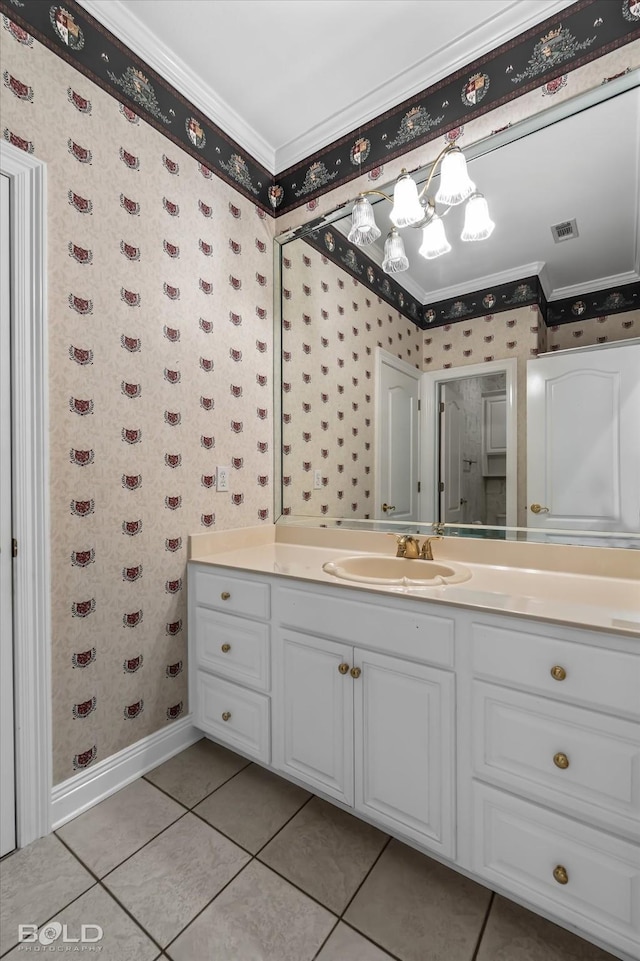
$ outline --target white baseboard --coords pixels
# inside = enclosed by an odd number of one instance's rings
[[[51,804],[52,830],[56,830],[68,821],[82,813],[152,769],[204,737],[202,732],[193,727],[190,714],[86,770],[57,785],[52,789]]]

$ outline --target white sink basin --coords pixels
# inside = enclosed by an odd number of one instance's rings
[[[461,583],[471,578],[471,572],[460,564],[449,562],[445,563],[420,559],[410,559],[385,555],[362,554],[338,558],[322,565],[325,572],[342,579],[363,583],[407,586],[416,585],[424,586]]]

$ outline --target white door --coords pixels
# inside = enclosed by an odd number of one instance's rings
[[[375,518],[399,521],[418,521],[419,419],[419,399],[420,373],[410,365],[379,349],[378,360],[376,431],[375,445],[376,453],[376,495]]]
[[[324,639],[316,639],[284,629],[274,639],[274,683],[277,693],[272,702],[274,739],[273,744],[274,766],[348,805],[353,805],[353,681],[349,673],[352,663],[352,646]]]
[[[454,857],[453,823],[454,807],[454,674],[379,654],[355,650],[354,664],[362,672],[354,682],[355,746],[355,807],[364,813],[447,857]]]
[[[0,174],[0,856],[14,849],[16,844],[15,821],[15,777],[13,684],[12,537],[11,398],[10,377],[11,372],[10,355],[11,308],[10,290],[9,178]]]
[[[528,525],[537,527],[581,530],[640,531],[640,342],[547,355],[527,362],[527,485]]]
[[[457,386],[454,382],[441,384],[439,416],[440,420],[440,513],[439,520],[449,524],[465,524],[465,501],[463,496],[462,483],[463,476],[462,465],[465,424],[464,402]]]

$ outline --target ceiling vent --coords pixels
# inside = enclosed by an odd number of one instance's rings
[[[555,243],[558,243],[578,237],[578,232],[576,220],[572,220],[563,222],[551,226],[551,230]]]

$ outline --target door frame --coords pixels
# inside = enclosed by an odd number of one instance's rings
[[[46,164],[7,143],[0,142],[0,171],[10,179],[11,199],[12,360],[11,382],[12,404],[13,501],[14,535],[19,549],[13,567],[15,747],[16,771],[16,841],[19,848],[51,832],[52,745],[51,732],[51,658],[48,385]]]
[[[413,365],[401,359],[380,347],[375,347],[374,398],[374,423],[375,427],[374,436],[374,519],[379,520],[393,520],[393,518],[378,517],[379,507],[381,497],[382,455],[380,433],[382,399],[380,387],[382,367],[388,366],[420,382],[422,375],[420,370]],[[418,478],[420,474],[422,439],[422,420],[420,409],[418,415],[418,451],[416,457],[416,463],[418,467]],[[420,494],[418,497],[418,512],[420,516],[421,506]]]
[[[504,372],[506,380],[507,415],[506,496],[506,527],[517,527],[517,461],[518,457],[517,416],[517,358],[509,358],[489,362],[426,372],[422,376],[421,390],[422,428],[421,448],[422,452],[421,467],[422,479],[420,517],[438,517],[438,448],[439,436],[437,410],[439,385],[444,382]]]

